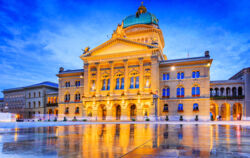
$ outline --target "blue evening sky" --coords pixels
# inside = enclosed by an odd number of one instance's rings
[[[56,74],[61,66],[67,69],[82,69],[83,63],[79,57],[82,54],[81,49],[87,46],[93,48],[104,42],[110,38],[113,31],[120,22],[127,16],[136,13],[137,9],[140,5],[141,1],[137,0],[111,1],[55,0],[0,0],[0,90],[21,86],[28,85],[44,81],[50,81],[57,82]],[[159,20],[159,25],[163,32],[165,40],[165,47],[164,52],[169,59],[184,58],[189,53],[189,57],[203,56],[205,50],[209,50],[211,56],[214,60],[211,67],[211,80],[216,80],[227,79],[245,67],[250,67],[250,1],[246,0],[169,0],[162,1],[158,0],[146,0],[144,3],[150,13],[154,13]]]

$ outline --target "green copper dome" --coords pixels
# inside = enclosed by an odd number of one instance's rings
[[[137,13],[136,11],[136,15],[132,15],[127,17],[123,20],[123,28],[125,28],[133,25],[140,24],[154,24],[158,25],[158,19],[152,14],[146,11],[148,10],[143,6],[143,2],[140,7],[139,6]]]
[[[152,14],[148,12],[144,13],[142,13],[137,17],[136,15],[132,15],[127,17],[123,20],[123,28],[125,28],[133,25],[140,24],[154,24],[158,25],[158,19]]]

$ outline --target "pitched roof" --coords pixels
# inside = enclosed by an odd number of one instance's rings
[[[14,88],[6,89],[3,90],[3,92],[14,91],[24,90],[25,89],[38,87],[45,86],[47,87],[58,88],[58,84],[53,82],[48,81],[44,81],[46,82],[43,82],[27,86]]]

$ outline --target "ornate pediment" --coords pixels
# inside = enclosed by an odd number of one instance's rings
[[[112,39],[106,42],[91,50],[87,53],[82,55],[81,58],[91,56],[91,57],[96,56],[102,56],[116,54],[127,52],[133,52],[145,50],[148,50],[152,48],[157,48],[157,47],[150,45],[137,42],[123,38],[114,38],[116,39]]]

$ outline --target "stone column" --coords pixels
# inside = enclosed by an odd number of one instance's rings
[[[139,78],[139,85],[140,93],[142,94],[143,93],[144,85],[144,75],[143,71],[144,73],[143,68],[143,58],[139,58],[140,71]]]
[[[129,81],[128,66],[128,60],[126,59],[122,60],[124,61],[125,72],[124,73],[124,90],[126,96],[127,94],[129,85]]]
[[[89,91],[90,87],[89,89],[90,82],[89,84],[90,80],[89,82],[89,76],[90,70],[89,65],[90,64],[86,63],[84,65],[84,96],[88,96],[89,95]]]
[[[100,77],[101,79],[100,72],[100,65],[98,61],[96,64],[95,62],[97,71],[96,78],[96,96],[98,97],[100,94]]]
[[[110,71],[111,69],[110,74],[110,96],[114,95],[113,94],[114,88],[114,72],[113,61],[109,61],[110,67]]]

